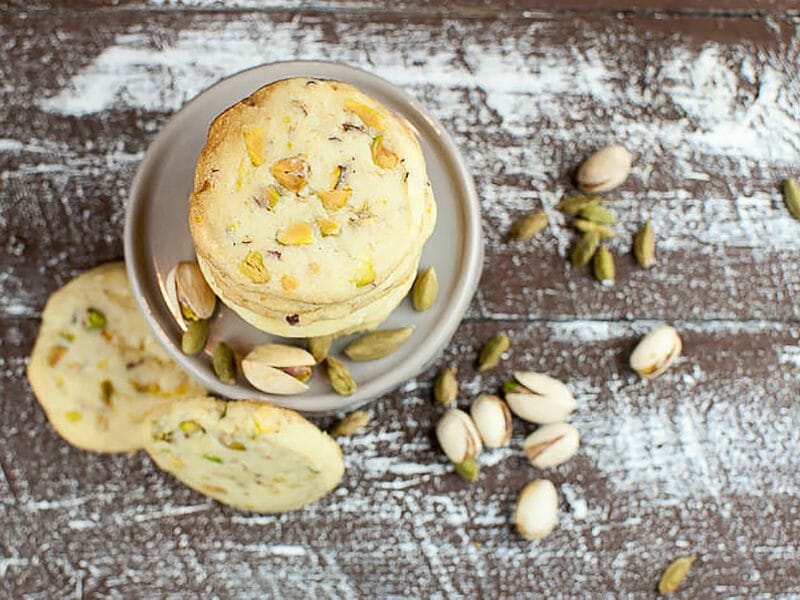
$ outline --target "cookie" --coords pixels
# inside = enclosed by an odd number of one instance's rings
[[[224,401],[211,398],[196,398],[163,405],[152,413],[147,424],[148,436],[145,448],[158,467],[171,474],[189,487],[220,502],[242,509],[263,513],[281,512],[295,510],[317,500],[335,488],[342,476],[344,469],[341,450],[335,441],[297,413],[265,403],[248,401]]]
[[[50,296],[42,315],[42,323],[29,361],[27,375],[35,395],[55,430],[69,443],[83,449],[101,452],[125,452],[142,448],[146,436],[142,426],[146,414],[155,407],[179,399],[200,396],[206,392],[174,363],[150,333],[136,305],[123,263],[115,262],[91,270],[78,276]]]
[[[207,143],[198,160],[190,203],[189,223],[198,259],[222,300],[240,314],[246,311],[265,318],[260,326],[269,332],[301,338],[321,329],[331,332],[350,328],[363,318],[348,317],[353,310],[377,314],[369,305],[394,292],[410,275],[436,222],[436,207],[419,142],[405,121],[351,85],[334,81],[294,78],[267,85],[218,116],[210,127]],[[270,324],[297,314],[291,331],[278,331]],[[314,327],[316,321],[334,322],[342,317],[347,321],[337,328],[332,324]]]

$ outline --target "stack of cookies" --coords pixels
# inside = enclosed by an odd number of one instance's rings
[[[422,152],[415,135],[404,120],[351,85],[329,80],[294,78],[267,85],[216,117],[209,130],[208,141],[198,160],[190,203],[190,226],[200,267],[212,289],[226,305],[259,330],[286,337],[312,337],[371,329],[380,324],[403,299],[414,282],[423,245],[432,232],[436,218],[436,208]]]

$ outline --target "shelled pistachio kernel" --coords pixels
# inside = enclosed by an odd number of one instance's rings
[[[633,370],[643,377],[652,379],[658,376],[668,369],[681,353],[682,347],[682,341],[676,330],[672,326],[663,325],[648,332],[640,341],[632,353],[630,359],[630,365]]]
[[[231,348],[225,342],[218,342],[214,350],[212,360],[212,365],[217,378],[224,383],[231,384],[235,384],[236,380],[236,361],[235,356]]]
[[[554,485],[549,480],[539,479],[531,482],[524,487],[519,496],[514,510],[514,519],[517,530],[523,538],[530,541],[541,539],[550,534],[558,522],[558,496]]]
[[[209,322],[206,320],[198,320],[194,321],[190,321],[182,336],[181,345],[182,352],[187,355],[194,355],[200,352],[206,344],[209,333]]]

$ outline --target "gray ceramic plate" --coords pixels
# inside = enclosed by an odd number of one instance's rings
[[[141,309],[154,334],[179,364],[215,393],[231,398],[265,400],[304,412],[319,413],[354,408],[402,384],[420,372],[437,356],[453,335],[475,291],[480,276],[483,254],[478,202],[472,180],[455,145],[440,123],[404,92],[374,75],[337,63],[296,61],[263,65],[226,78],[192,100],[173,117],[152,143],[139,168],[130,192],[125,229],[125,253],[128,272]],[[192,185],[196,159],[205,143],[208,126],[216,115],[265,84],[294,75],[334,79],[352,83],[406,118],[420,139],[438,207],[438,223],[424,250],[421,266],[435,266],[441,291],[433,309],[417,314],[406,298],[382,327],[417,326],[409,341],[397,352],[379,361],[347,364],[359,386],[355,395],[345,398],[333,393],[323,373],[315,373],[309,392],[293,396],[272,396],[256,391],[240,375],[237,385],[224,385],[216,379],[210,364],[210,354],[217,340],[224,340],[240,355],[257,345],[275,338],[250,326],[222,304],[212,324],[210,340],[203,353],[189,358],[180,352],[181,331],[172,316],[164,298],[164,279],[176,262],[195,259],[188,224],[188,198]],[[332,352],[340,350],[350,337],[335,342]]]

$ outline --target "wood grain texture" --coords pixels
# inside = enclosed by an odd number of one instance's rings
[[[0,159],[0,461],[0,595],[10,597],[264,597],[421,597],[619,594],[653,595],[660,571],[677,554],[696,553],[700,558],[686,584],[687,596],[800,595],[800,484],[797,479],[800,372],[800,272],[796,260],[800,229],[780,204],[779,181],[800,168],[799,18],[788,14],[764,17],[537,14],[476,11],[458,18],[420,10],[400,17],[392,10],[329,10],[329,5],[294,12],[281,3],[267,11],[139,10],[139,4],[85,15],[42,3],[45,12],[1,14]],[[342,486],[325,500],[295,515],[255,516],[222,507],[183,488],[141,456],[100,457],[70,448],[52,432],[24,380],[25,362],[36,333],[38,315],[49,293],[81,270],[121,256],[124,199],[137,165],[153,136],[181,104],[224,75],[264,62],[289,58],[328,58],[362,66],[406,88],[446,123],[469,162],[481,196],[487,255],[482,285],[457,336],[437,365],[371,406],[373,423],[365,434],[343,442],[348,469]],[[573,422],[582,433],[582,450],[572,462],[547,472],[560,489],[563,522],[552,536],[537,544],[522,543],[508,523],[517,491],[539,473],[522,459],[521,440],[530,429],[517,420],[510,448],[484,454],[482,481],[471,487],[452,475],[432,436],[438,412],[428,397],[436,366],[458,364],[464,408],[478,392],[495,390],[515,367],[546,371],[569,382],[579,401]],[[573,238],[553,206],[570,188],[571,171],[593,147],[621,139],[637,156],[632,177],[614,196],[619,217],[618,284],[609,290],[565,265]],[[659,320],[673,320],[685,339],[684,359],[655,383],[641,382],[625,366],[635,339]],[[644,273],[627,254],[632,233],[649,214],[659,236],[658,266]],[[541,206],[551,215],[552,227],[529,244],[511,245],[503,241],[513,218]],[[514,343],[502,367],[481,376],[472,369],[479,344],[501,329]]]

